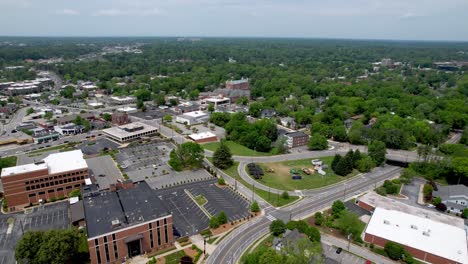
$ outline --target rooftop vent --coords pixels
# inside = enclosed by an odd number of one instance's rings
[[[425,231],[422,233],[424,236],[430,237],[430,233]]]
[[[384,224],[390,225],[390,221],[386,220],[384,220]]]
[[[113,220],[112,223],[112,228],[115,228],[120,226],[121,222],[117,219],[115,220]]]
[[[411,225],[411,229],[418,230],[418,227],[415,225]]]

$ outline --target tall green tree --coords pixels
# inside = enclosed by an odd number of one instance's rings
[[[317,133],[314,133],[310,138],[307,145],[309,150],[324,150],[328,148],[328,143],[326,137]]]
[[[171,151],[170,156],[169,165],[176,170],[201,168],[204,157],[204,151],[202,147],[198,144],[194,142],[187,142],[180,145],[174,150]]]
[[[372,141],[368,146],[368,155],[370,156],[377,166],[378,166],[384,163],[386,159],[385,157],[386,153],[386,147],[384,142],[380,141]]]
[[[217,167],[224,170],[232,166],[234,163],[231,152],[224,140],[221,140],[220,145],[216,150],[213,155],[213,164]]]

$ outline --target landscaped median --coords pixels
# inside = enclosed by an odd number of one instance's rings
[[[239,174],[238,175],[238,170],[239,162],[234,162],[233,166],[223,171],[223,172],[235,179],[246,187],[250,189],[254,189],[255,193],[273,206],[276,207],[281,207],[289,204],[299,199],[299,196],[287,196],[273,193],[256,188],[241,178]],[[211,163],[212,159],[208,158]]]

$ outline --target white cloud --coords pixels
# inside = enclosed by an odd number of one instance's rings
[[[76,10],[72,9],[65,9],[57,11],[58,14],[73,16],[81,14],[80,13],[80,12]]]
[[[116,16],[127,15],[128,13],[128,12],[118,9],[101,9],[103,10],[98,10],[95,14],[94,12],[94,16]]]
[[[95,16],[124,16],[128,15],[137,16],[148,16],[159,15],[163,13],[161,9],[156,8],[152,8],[144,9],[146,8],[142,8],[138,9],[134,9],[126,10],[125,11],[121,9],[103,9],[98,11],[93,14]]]

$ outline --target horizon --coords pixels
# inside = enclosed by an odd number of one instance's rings
[[[468,29],[464,25],[468,24],[466,13],[468,2],[463,0],[416,0],[412,1],[396,0],[392,1],[378,0],[334,0],[327,2],[296,0],[287,1],[271,0],[184,0],[165,1],[137,0],[132,1],[122,0],[83,1],[69,2],[54,0],[35,1],[29,0],[1,0],[0,5],[1,15],[0,23],[7,26],[0,28],[0,36],[52,36],[88,37],[123,36],[133,37],[144,36],[248,37],[261,38],[309,38],[342,39],[440,41],[468,41]]]

